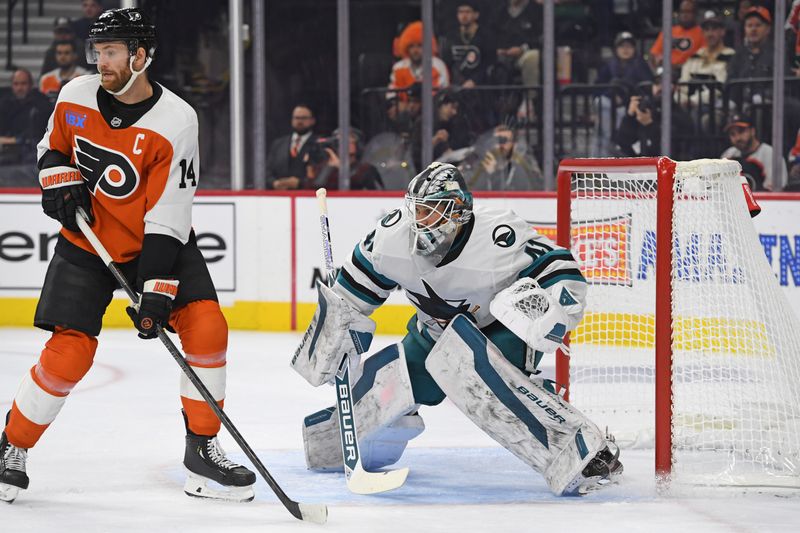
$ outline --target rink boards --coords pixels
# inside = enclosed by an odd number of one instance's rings
[[[322,260],[317,205],[312,190],[294,194],[262,193],[204,193],[197,196],[193,213],[193,223],[198,241],[218,290],[221,303],[231,328],[270,331],[284,331],[306,328],[316,306],[315,280],[321,276]],[[31,324],[37,299],[59,228],[58,224],[42,214],[39,195],[33,190],[0,192],[0,326],[27,326]],[[761,243],[778,281],[799,316],[800,308],[800,193],[757,197],[764,211],[755,221]],[[403,204],[399,193],[332,193],[328,200],[335,265],[340,265],[352,252],[354,246],[387,213]],[[485,193],[476,195],[481,204],[514,210],[542,232],[554,239],[556,201],[553,193],[516,193],[504,196]],[[380,333],[402,333],[412,310],[402,293],[394,292],[375,316]],[[109,309],[104,324],[110,327],[130,325],[124,312],[125,300],[120,292]],[[647,255],[632,242],[626,249],[634,270]],[[637,319],[649,324],[653,317],[643,315]]]

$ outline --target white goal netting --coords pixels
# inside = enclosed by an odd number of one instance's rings
[[[671,297],[672,321],[672,479],[695,484],[800,487],[800,323],[780,289],[749,216],[740,181],[738,162],[702,160],[676,164],[673,192],[671,294],[655,294],[656,250],[666,243],[657,241],[657,171],[632,172],[599,164],[588,172],[571,172],[571,247],[590,284],[586,317],[570,338],[570,401],[602,427],[608,427],[623,447],[652,447],[655,434],[655,300]]]

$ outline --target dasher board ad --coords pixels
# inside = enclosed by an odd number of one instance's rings
[[[319,208],[313,195],[238,195],[228,193],[198,195],[193,210],[193,227],[224,307],[241,302],[270,302],[285,305],[286,313],[296,313],[297,305],[316,304],[317,294],[313,283],[324,274],[320,235]],[[7,298],[37,299],[56,241],[60,225],[42,213],[39,194],[0,194],[0,302]],[[654,254],[651,230],[642,227],[627,213],[620,213],[612,220],[586,220],[577,226],[573,253],[580,262],[589,283],[651,284],[654,276]],[[800,195],[773,200],[763,195],[758,198],[763,211],[753,221],[758,234],[760,249],[796,313],[800,312]],[[355,246],[388,213],[403,206],[403,196],[342,195],[328,196],[329,217],[335,267],[339,267],[352,253]],[[484,193],[475,198],[476,203],[513,210],[544,235],[556,240],[556,195],[535,194],[510,198],[493,197]],[[604,225],[614,237],[606,240],[583,238]],[[390,296],[387,304],[405,306],[409,304],[400,290]],[[726,254],[724,234],[718,247],[710,247],[718,253]],[[691,264],[691,247],[683,247],[683,260]],[[725,274],[735,281],[736,272]]]

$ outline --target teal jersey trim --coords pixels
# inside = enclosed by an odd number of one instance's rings
[[[378,273],[372,264],[362,253],[359,244],[354,248],[353,261],[356,267],[369,277],[371,281],[384,290],[392,290],[397,287],[398,284],[394,281]]]
[[[586,282],[585,278],[579,274],[565,274],[561,275],[555,276],[539,284],[543,288],[547,288],[561,281],[570,280],[582,282]]]
[[[527,277],[545,263],[550,263],[556,260],[562,259],[560,260],[575,261],[570,251],[562,249],[558,250],[554,250],[540,256],[533,261],[531,265],[530,265],[520,272],[519,278]]]
[[[380,299],[376,299],[374,293],[372,296],[358,289],[344,276],[340,273],[336,281],[349,292],[360,299],[369,304],[375,306],[379,306],[383,304],[385,300]],[[343,268],[341,272],[344,272]]]

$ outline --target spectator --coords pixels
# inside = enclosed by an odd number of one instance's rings
[[[36,157],[32,147],[43,137],[51,110],[51,106],[46,98],[35,89],[33,75],[26,69],[17,69],[12,76],[12,94],[0,101],[0,144],[5,152],[14,151],[19,163],[27,156]]]
[[[701,117],[704,124],[709,124],[708,118],[711,111],[709,107],[711,103],[711,91],[716,91],[714,101],[716,124],[722,117],[722,97],[721,84],[727,80],[727,69],[735,54],[734,50],[724,45],[724,38],[726,31],[723,19],[713,11],[706,11],[701,26],[707,45],[703,47],[685,63],[681,71],[680,82],[711,82],[711,84],[688,84],[680,87],[680,98],[681,104],[688,108],[700,108]],[[718,132],[718,127],[709,126],[704,128],[708,132]]]
[[[39,86],[39,91],[46,96],[54,103],[63,85],[74,78],[82,75],[89,74],[87,70],[77,65],[78,56],[75,40],[66,40],[55,43],[55,55],[58,67],[40,77]]]
[[[386,100],[387,110],[387,115],[390,125],[390,130],[395,133],[405,136],[410,136],[416,122],[421,112],[421,83],[417,82],[403,91],[392,92]]]
[[[785,162],[782,161],[782,169],[780,177],[774,178],[772,174],[772,166],[773,148],[769,145],[758,140],[752,120],[744,114],[732,114],[725,129],[730,139],[732,146],[723,152],[721,157],[738,161],[742,167],[742,173],[748,181],[752,191],[762,191],[767,190],[775,192],[781,191],[787,183],[787,172]]]
[[[72,21],[71,24],[76,39],[77,39],[82,43],[89,37],[89,28],[91,25],[104,10],[102,3],[102,0],[81,0],[81,6],[84,16],[84,17]]]
[[[436,96],[434,102],[435,111],[432,143],[433,147],[433,159],[437,160],[452,150],[464,148],[471,144],[470,129],[464,117],[459,111],[460,103],[453,89],[447,89],[439,92]],[[423,168],[421,157],[422,142],[421,137],[421,119],[418,119],[415,125],[414,136],[412,140],[412,150],[414,162],[417,168]]]
[[[443,59],[449,68],[453,84],[459,85],[464,88],[470,88],[487,83],[489,70],[495,61],[496,53],[496,47],[490,34],[483,26],[479,25],[480,9],[479,4],[474,0],[463,0],[458,3],[456,12],[459,27],[451,33],[447,34],[443,40]]]
[[[641,93],[630,97],[627,113],[623,119],[616,133],[615,139],[621,150],[627,156],[656,156],[661,155],[661,88],[660,80],[663,70],[659,66],[653,84],[641,86]],[[694,132],[693,122],[687,112],[678,105],[672,105],[671,120],[671,129],[673,137],[672,157],[679,160],[686,160],[691,159],[693,154],[689,142]],[[676,86],[672,85],[673,94]]]
[[[598,111],[598,119],[597,123],[595,155],[608,155],[608,151],[605,147],[625,114],[625,106],[633,89],[642,83],[652,81],[653,75],[647,63],[637,51],[635,38],[629,31],[619,32],[614,41],[614,56],[602,65],[599,70],[596,82],[601,85],[613,84],[617,87],[611,90],[607,89],[598,92],[596,103]]]
[[[727,25],[726,40],[726,45],[731,47],[737,49],[744,44],[744,23],[745,15],[750,8],[754,7],[755,2],[748,0],[740,0],[734,10],[735,15],[733,19],[728,21]]]
[[[790,12],[786,20],[785,25],[786,29],[791,30],[795,35],[794,47],[792,51],[793,59],[794,57],[792,68],[795,76],[800,76],[800,0],[794,0],[792,4]]]
[[[75,39],[75,35],[69,19],[65,17],[58,17],[54,20],[53,35],[53,41],[45,53],[45,56],[40,75],[43,75],[59,67],[56,57],[56,44],[65,41],[74,41],[76,51],[78,51],[78,64],[85,68],[87,65],[85,55],[83,52],[83,43],[78,43]]]
[[[470,177],[468,171],[465,175],[469,190],[543,190],[544,186],[541,170],[538,163],[528,147],[518,139],[515,130],[506,125],[499,125],[493,129],[493,133],[488,147],[476,147],[475,152],[481,158],[473,166],[474,171]]]
[[[614,40],[614,56],[602,65],[598,71],[596,82],[600,84],[607,84],[615,81],[619,81],[630,87],[634,87],[642,82],[652,81],[653,76],[652,71],[637,50],[635,38],[632,33],[625,31],[619,33]]]
[[[744,15],[744,28],[745,38],[741,47],[737,49],[733,60],[729,63],[728,78],[733,79],[772,77],[773,69],[773,46],[771,36],[772,17],[767,9],[759,6],[750,8]]]
[[[360,130],[351,127],[348,153],[350,169],[350,190],[368,190],[385,189],[380,174],[375,166],[366,161],[361,160],[363,153],[363,135]],[[340,160],[337,153],[339,136],[337,129],[327,141],[324,150],[327,156],[325,160],[318,164],[312,166],[313,188],[325,187],[331,190],[339,189],[339,178]]]
[[[738,84],[730,91],[732,100],[737,104],[740,110],[747,110],[750,105],[751,113],[764,112],[763,119],[758,123],[767,130],[771,129],[771,113],[763,106],[771,104],[772,98],[773,55],[774,51],[772,35],[772,16],[765,7],[756,6],[749,9],[745,14],[745,44],[739,48],[729,65],[728,74],[728,83],[737,80],[759,78],[768,78],[763,81]],[[792,135],[800,126],[800,101],[787,94],[784,100],[785,131],[787,135],[783,142],[787,145],[792,142]],[[784,59],[787,64],[786,75],[791,76],[793,71],[789,67],[790,54],[786,53]]]
[[[317,136],[312,132],[316,122],[314,113],[308,104],[298,104],[293,109],[291,119],[292,134],[278,138],[270,146],[267,159],[267,188],[278,190],[304,189],[308,185],[309,173],[308,165],[315,163]]]
[[[705,44],[703,32],[696,22],[696,7],[694,2],[690,0],[685,0],[680,3],[678,15],[678,25],[672,26],[672,44],[671,59],[673,66],[681,66]],[[650,51],[651,57],[651,64],[655,66],[661,65],[663,53],[663,31],[658,36]]]
[[[395,40],[393,49],[396,56],[402,58],[393,65],[390,77],[389,87],[395,89],[408,88],[417,82],[422,83],[423,39],[423,28],[421,22],[417,21],[409,24]],[[449,86],[449,73],[445,64],[437,55],[437,45],[435,37],[432,43],[433,54],[432,61],[432,85],[434,89],[443,88]],[[402,93],[398,96],[403,97]]]
[[[796,140],[794,145],[790,151],[788,159],[789,163],[788,181],[787,185],[784,189],[784,191],[800,192],[800,130],[798,130]]]
[[[701,77],[711,76],[715,81],[725,82],[727,78],[727,71],[728,67],[736,52],[724,44],[724,38],[726,31],[724,21],[716,12],[710,10],[705,13],[701,26],[706,43],[704,47],[700,48],[684,65],[681,72],[681,81],[690,81]]]
[[[509,0],[497,12],[494,18],[493,30],[497,40],[497,59],[495,80],[502,84],[512,83],[514,74],[521,73],[523,86],[535,86],[540,84],[540,56],[539,45],[542,34],[542,27],[543,9],[539,3],[528,0]]]

